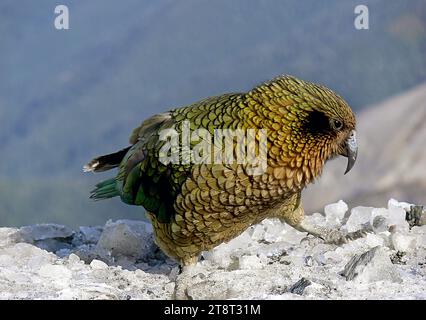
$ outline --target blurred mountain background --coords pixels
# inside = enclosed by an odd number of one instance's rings
[[[123,205],[118,199],[100,202],[89,201],[88,195],[94,184],[112,174],[90,175],[82,173],[81,166],[94,156],[116,150],[126,145],[131,130],[150,115],[221,93],[247,90],[263,81],[284,73],[327,85],[343,96],[359,115],[360,159],[354,171],[343,177],[340,159],[333,162],[324,182],[307,191],[304,201],[309,210],[319,209],[328,202],[343,199],[347,202],[381,206],[390,195],[405,200],[426,203],[425,107],[426,101],[426,69],[426,2],[422,0],[401,1],[391,0],[340,1],[228,0],[159,0],[155,1],[125,0],[57,1],[1,0],[0,8],[0,225],[18,225],[42,222],[54,222],[72,225],[102,224],[109,218],[143,218],[143,208]],[[54,7],[59,4],[68,5],[70,14],[70,30],[54,29]],[[369,7],[370,30],[355,30],[354,25],[354,9],[359,3]]]

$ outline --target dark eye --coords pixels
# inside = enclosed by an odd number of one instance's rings
[[[343,128],[343,122],[339,120],[335,119],[333,120],[332,121],[332,125],[335,130],[339,130]]]

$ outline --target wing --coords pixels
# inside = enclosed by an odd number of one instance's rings
[[[119,168],[119,172],[116,179],[121,198],[125,203],[135,205],[141,205],[148,211],[154,213],[160,222],[168,222],[173,214],[173,203],[188,172],[189,168],[178,164],[163,164],[159,159],[158,154],[162,147],[166,142],[159,139],[159,133],[163,130],[172,128],[175,124],[169,112],[164,114],[156,115],[143,122],[140,126],[133,130],[130,141],[133,144],[121,163]]]
[[[168,141],[159,138],[162,130],[173,129],[180,135],[182,130],[181,123],[186,120],[190,121],[191,129],[205,128],[211,132],[217,127],[231,126],[235,117],[232,113],[239,108],[229,108],[233,100],[240,96],[239,94],[229,94],[203,100],[190,106],[173,110],[169,112],[153,116],[145,121],[138,127],[133,130],[130,139],[132,145],[120,165],[118,174],[116,179],[121,198],[125,203],[142,206],[148,211],[154,214],[159,222],[166,223],[175,215],[174,204],[176,199],[179,194],[184,183],[192,174],[192,164],[174,163],[163,164],[158,155]],[[170,152],[177,152],[180,156],[182,149],[180,142],[178,148]]]

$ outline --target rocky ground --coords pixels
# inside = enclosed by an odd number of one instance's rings
[[[195,299],[426,299],[426,217],[422,208],[390,200],[387,208],[355,207],[351,211],[343,201],[326,206],[323,214],[317,213],[307,218],[314,223],[351,232],[363,228],[370,233],[365,237],[340,246],[327,244],[320,240],[299,232],[276,220],[267,220],[250,228],[237,238],[208,252],[204,253],[188,291],[189,296]],[[0,299],[171,299],[178,267],[174,262],[164,256],[154,243],[150,224],[140,221],[120,220],[108,221],[104,227],[81,227],[75,231],[64,226],[49,224],[29,226],[18,228],[0,228]]]

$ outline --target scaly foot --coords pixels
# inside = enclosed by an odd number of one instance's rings
[[[344,244],[349,242],[366,236],[367,232],[363,230],[360,230],[346,234],[338,230],[329,229],[331,230],[324,229],[318,236],[324,240],[327,243],[339,245]]]

